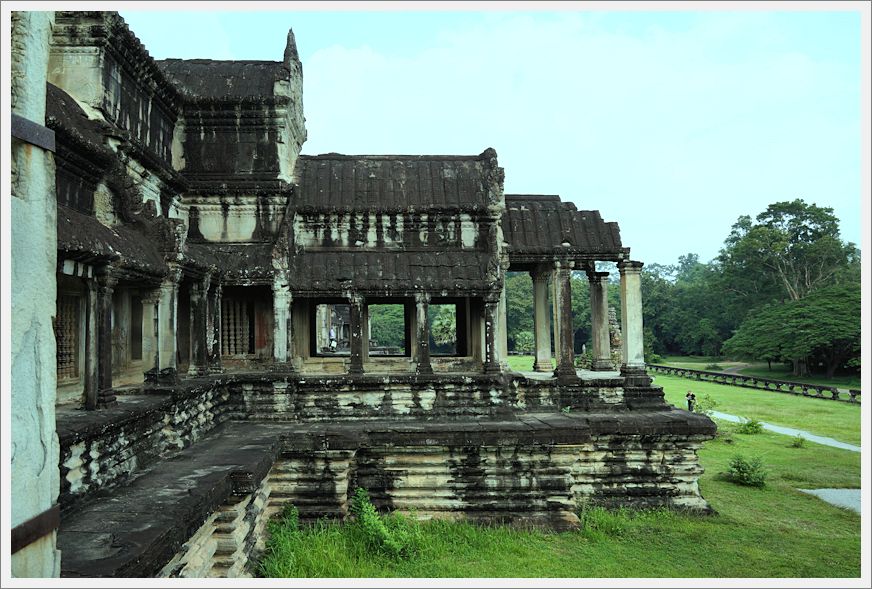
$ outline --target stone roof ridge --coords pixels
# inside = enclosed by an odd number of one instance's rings
[[[154,61],[159,64],[180,62],[199,65],[224,64],[248,64],[252,65],[259,64],[270,64],[278,66],[284,65],[282,61],[270,60],[227,60],[207,58],[165,58]]]
[[[315,155],[307,154],[301,154],[300,159],[317,160],[364,160],[387,161],[464,161],[487,160],[496,157],[496,153],[491,147],[480,154],[476,155],[460,154],[456,155],[436,154],[344,154],[335,152],[323,153]]]

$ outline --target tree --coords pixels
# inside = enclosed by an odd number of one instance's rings
[[[799,300],[816,288],[832,283],[834,278],[858,253],[852,244],[842,242],[839,236],[839,224],[832,208],[822,207],[798,200],[773,203],[752,222],[749,216],[741,216],[733,227],[718,258],[731,289],[745,296],[773,298],[779,295],[790,300]]]
[[[756,359],[811,359],[820,361],[825,365],[826,378],[832,378],[837,368],[846,362],[859,357],[860,345],[860,292],[855,283],[821,288],[801,299],[767,306],[747,318],[733,337],[726,341],[723,348],[727,353]]]
[[[439,305],[437,311],[432,317],[430,330],[431,336],[435,343],[439,345],[448,345],[456,343],[456,310],[454,306],[450,305]]]

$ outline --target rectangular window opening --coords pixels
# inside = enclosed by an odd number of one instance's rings
[[[58,381],[78,380],[79,376],[79,334],[80,326],[79,321],[81,297],[73,295],[58,294],[57,301],[57,314],[54,326],[55,330],[56,344],[57,376]]]
[[[313,319],[313,332],[315,336],[312,340],[312,346],[311,355],[317,357],[350,356],[350,337],[351,333],[350,318],[350,304],[333,304],[323,303],[315,305]]]
[[[463,347],[459,345],[458,308],[457,303],[431,303],[429,307],[430,356],[459,356],[459,348]]]
[[[408,333],[406,318],[405,304],[374,304],[368,305],[369,327],[369,354],[370,358],[385,356],[390,357],[408,357],[410,353],[407,337]]]

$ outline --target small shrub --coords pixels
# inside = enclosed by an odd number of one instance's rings
[[[764,487],[767,474],[763,467],[762,460],[758,457],[754,457],[750,459],[746,459],[741,455],[735,455],[730,461],[728,470],[726,474],[727,478],[736,483],[747,486],[760,487]]]
[[[792,440],[790,446],[794,448],[801,448],[805,447],[806,439],[801,435],[796,435]]]
[[[571,410],[571,406],[566,406],[560,409],[561,413],[565,414],[566,415],[570,414]]]
[[[716,363],[712,363],[705,365],[705,370],[717,371],[722,371],[723,367],[720,365]]]
[[[749,435],[758,434],[763,431],[763,424],[758,420],[752,417],[741,423],[737,426],[736,431],[739,433]]]
[[[694,412],[706,415],[710,417],[715,408],[718,406],[718,402],[714,398],[707,394],[704,394],[699,397],[694,405]]]
[[[593,356],[591,351],[586,351],[582,354],[580,354],[575,357],[575,363],[576,367],[581,369],[588,370],[592,367],[592,360]]]
[[[646,359],[646,363],[653,364],[663,364],[663,358],[661,355],[652,352]]]
[[[378,513],[371,501],[367,491],[362,488],[357,488],[351,502],[350,511],[355,516],[357,525],[365,541],[372,549],[397,558],[409,556],[417,552],[420,539],[420,529],[415,523],[399,514],[395,514],[382,518]]]

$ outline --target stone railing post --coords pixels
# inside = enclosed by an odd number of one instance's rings
[[[159,319],[158,334],[159,343],[158,350],[158,370],[157,381],[164,383],[174,383],[177,378],[177,310],[179,283],[181,279],[181,269],[176,266],[171,266],[170,271],[159,286],[160,294],[158,312]]]

